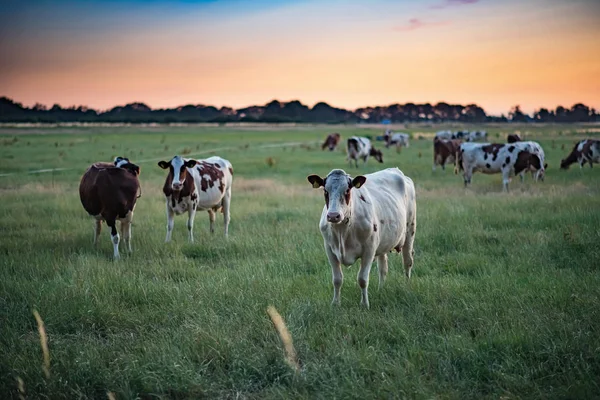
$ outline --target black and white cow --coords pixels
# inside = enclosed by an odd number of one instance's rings
[[[359,137],[355,136],[347,139],[347,161],[351,162],[353,159],[357,168],[358,166],[358,160],[362,159],[365,165],[370,155],[377,159],[381,163],[383,163],[382,152],[372,147],[371,142],[368,138],[364,137]]]

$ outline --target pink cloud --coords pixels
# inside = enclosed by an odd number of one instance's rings
[[[407,24],[394,27],[394,30],[400,32],[406,32],[416,30],[421,28],[442,26],[450,24],[450,21],[427,22],[417,18],[411,18]]]
[[[480,0],[446,0],[442,3],[436,4],[437,5],[433,5],[429,8],[434,9],[441,9],[449,7],[454,6],[464,5],[477,3]]]

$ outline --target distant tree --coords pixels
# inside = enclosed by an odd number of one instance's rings
[[[514,105],[509,112],[509,117],[510,121],[515,122],[527,122],[527,118],[526,114],[521,111],[520,105]]]

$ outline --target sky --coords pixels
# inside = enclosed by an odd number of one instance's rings
[[[413,102],[478,104],[491,114],[507,113],[517,103],[526,112],[563,105],[569,107],[579,101],[600,110],[600,0],[371,0],[367,1],[315,0],[198,0],[103,1],[95,0],[0,0],[0,94],[29,106],[37,102],[50,106],[57,103],[63,106],[83,105],[101,110],[140,101],[154,108],[199,104],[238,108],[263,104],[275,99],[282,101],[299,100],[311,106],[320,101],[345,108]]]

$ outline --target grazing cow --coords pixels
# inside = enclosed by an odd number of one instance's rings
[[[578,162],[581,169],[586,162],[590,163],[590,168],[593,168],[593,163],[600,163],[600,140],[584,139],[575,144],[570,154],[566,158],[562,160],[560,165],[561,169],[568,169],[570,165],[575,162]]]
[[[355,161],[355,166],[358,167],[358,160],[362,158],[366,165],[369,156],[373,156],[376,159],[381,163],[383,163],[382,152],[373,148],[369,139],[365,137],[358,137],[354,136],[347,140],[347,161],[351,163],[351,159]]]
[[[400,151],[401,147],[409,147],[409,143],[410,135],[405,133],[395,133],[387,129],[384,135],[384,139],[386,143],[385,147],[387,148],[391,145],[395,145],[397,151]]]
[[[322,145],[322,150],[326,149],[327,147],[330,151],[334,151],[338,144],[339,144],[341,137],[339,133],[332,133],[334,134],[329,134]]]
[[[434,137],[434,148],[433,165],[432,170],[435,171],[437,165],[441,165],[442,169],[445,170],[445,163],[455,163],[455,155],[462,141],[456,139],[452,140],[438,139],[438,137]]]
[[[532,178],[536,181],[540,180],[544,181],[545,175],[545,171],[547,167],[547,164],[545,164],[545,153],[543,149],[540,144],[534,141],[519,141],[511,144],[522,150],[525,150],[533,154],[538,155],[544,168],[535,171],[531,171],[532,175]],[[524,179],[525,170],[523,171],[518,175],[520,175],[521,183]]]
[[[372,263],[377,257],[379,274],[379,288],[384,284],[388,269],[388,260],[387,253],[393,250],[402,252],[406,277],[410,279],[414,254],[413,245],[416,228],[416,201],[413,181],[397,168],[390,168],[373,173],[352,178],[344,171],[338,169],[332,170],[324,179],[315,174],[307,177],[313,188],[324,187],[325,204],[320,219],[319,227],[324,240],[324,247],[332,269],[334,292],[332,304],[341,304],[340,292],[343,281],[343,274],[341,264],[348,266],[361,259],[358,281],[361,291],[361,305],[369,307],[368,293],[369,275]]]
[[[513,143],[522,141],[522,140],[518,134],[509,134],[507,137],[507,142],[509,143]]]
[[[140,169],[137,165],[130,163],[127,158],[117,157],[113,163],[99,162],[91,165],[82,176],[79,189],[81,203],[86,211],[95,218],[94,245],[97,245],[103,219],[111,229],[111,240],[113,244],[113,255],[115,260],[119,258],[119,248],[120,237],[116,227],[116,220],[120,221],[122,235],[128,251],[131,252],[131,225],[133,213],[140,190],[139,177]]]
[[[514,144],[462,143],[457,154],[457,165],[456,172],[460,169],[465,170],[463,175],[465,187],[471,183],[473,172],[479,171],[483,173],[490,174],[501,172],[503,176],[503,190],[508,191],[508,184],[510,181],[510,175],[513,171],[515,175],[528,170],[536,171],[544,168],[542,161],[538,155],[519,148]]]
[[[196,211],[208,211],[210,223],[210,232],[214,233],[215,212],[222,210],[224,217],[224,228],[225,236],[228,236],[228,227],[230,220],[230,208],[233,172],[231,162],[216,156],[201,160],[187,159],[175,155],[169,162],[161,161],[157,164],[162,168],[170,170],[164,183],[163,192],[166,198],[167,230],[165,242],[170,242],[174,223],[174,216],[188,211],[188,219],[187,226],[189,234],[189,241],[193,243],[193,227]]]
[[[469,132],[466,140],[468,141],[487,140],[487,132],[485,131],[472,131],[470,132]]]

